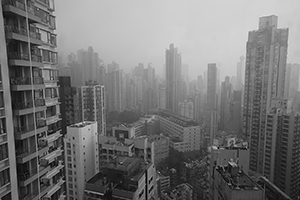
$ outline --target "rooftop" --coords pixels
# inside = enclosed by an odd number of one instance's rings
[[[171,121],[175,123],[184,127],[198,126],[198,124],[194,121],[191,119],[174,113],[166,110],[161,110],[158,112],[158,116],[162,117]]]
[[[227,183],[228,187],[232,190],[257,190],[255,191],[262,190],[262,189],[257,183],[248,176],[238,167],[237,163],[230,161],[227,166],[220,166],[222,165],[216,166],[216,171],[221,175],[223,180]]]
[[[69,127],[74,128],[80,128],[93,124],[97,122],[83,121],[85,122],[80,122],[69,126]]]

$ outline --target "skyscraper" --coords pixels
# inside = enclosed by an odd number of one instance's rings
[[[64,187],[62,157],[63,152],[62,145],[62,139],[60,121],[59,96],[57,83],[58,79],[57,65],[56,36],[54,32],[56,28],[54,12],[54,0],[44,1],[13,1],[2,1],[0,8],[1,13],[0,18],[0,32],[1,85],[0,98],[3,97],[0,122],[0,199],[39,199],[64,198]]]
[[[242,84],[245,82],[243,82],[244,72],[243,74],[244,70],[244,62],[245,58],[244,56],[240,56],[240,60],[237,64],[237,70],[236,79],[236,83],[231,83],[236,85],[234,86],[235,90],[242,90],[243,88]]]
[[[119,65],[117,63],[114,62],[108,65],[107,84],[106,82],[107,88],[107,109],[108,113],[113,111],[122,112],[124,108],[123,105],[122,99],[123,99],[122,95],[124,95],[123,90],[123,71],[119,69]]]
[[[174,47],[174,44],[170,44],[169,49],[166,50],[166,109],[176,113],[178,113],[178,107],[180,100],[180,92],[182,75],[181,74],[181,55],[178,51],[178,49]]]
[[[210,137],[214,135],[214,132],[212,135],[212,129],[216,130],[216,128],[211,125],[216,126],[216,120],[212,121],[212,119],[217,119],[216,113],[217,105],[217,68],[215,63],[210,63],[212,64],[208,64],[207,75],[207,93],[206,112],[206,121],[207,133],[211,134],[210,135]],[[214,140],[212,139],[214,138],[210,138],[210,141]]]
[[[250,139],[250,170],[260,173],[263,173],[263,168],[266,122],[267,114],[270,108],[272,98],[283,97],[284,93],[285,73],[286,65],[288,34],[288,29],[277,29],[277,16],[272,15],[272,16],[261,17],[259,20],[259,29],[254,31],[250,31],[248,36],[246,60],[245,77],[244,102],[243,121],[243,133]]]
[[[300,182],[299,184],[300,172],[299,166],[300,158],[299,146],[300,138],[300,114],[292,109],[292,101],[285,99],[272,99],[272,110],[268,114],[267,118],[266,141],[264,163],[264,175],[272,182],[289,196],[293,199],[297,199],[299,196],[299,190]]]
[[[231,106],[230,105],[232,98],[232,86],[230,82],[230,79],[227,75],[224,82],[222,82],[221,89],[221,97],[220,116],[220,129],[223,131],[229,131],[230,129],[229,125],[230,115],[230,110]]]
[[[98,127],[97,131],[98,135],[102,135],[100,136],[106,135],[106,120],[105,91],[105,87],[102,85],[90,85],[88,86],[83,86],[81,87],[80,96],[80,101],[81,107],[82,117],[81,121],[96,121]]]

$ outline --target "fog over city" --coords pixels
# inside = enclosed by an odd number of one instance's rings
[[[146,64],[151,62],[156,69],[157,73],[161,74],[163,65],[165,61],[165,50],[170,43],[174,43],[182,54],[182,62],[188,64],[191,78],[195,78],[205,70],[209,62],[217,62],[222,77],[226,75],[235,75],[236,64],[240,55],[245,55],[248,31],[258,29],[258,17],[274,14],[278,16],[278,28],[289,28],[288,63],[300,63],[300,48],[298,44],[300,40],[300,0],[294,0],[283,1],[279,0],[219,0],[207,1],[191,0],[187,1],[179,0],[162,0],[146,1],[134,0],[118,1],[90,0],[86,1],[78,0],[61,0],[56,2],[57,27],[59,50],[60,55],[66,56],[73,51],[92,46],[106,64],[115,61],[120,64],[120,67],[128,71],[140,62]]]

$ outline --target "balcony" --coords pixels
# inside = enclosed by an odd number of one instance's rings
[[[49,125],[57,122],[61,120],[60,115],[61,114],[55,114],[57,115],[49,116],[48,118],[48,115],[46,121],[47,119],[47,125]]]
[[[25,102],[13,103],[13,106],[14,114],[20,116],[20,115],[24,115],[32,113],[35,111],[36,112],[38,112],[46,110],[45,102],[44,99],[36,99],[38,100]],[[35,104],[35,108],[33,108],[33,103]]]
[[[24,187],[30,183],[38,178],[38,169],[36,168],[32,168],[34,169],[24,171],[23,173],[18,174],[18,178],[20,186]]]
[[[48,135],[47,137],[40,139],[43,140],[47,141],[48,144],[50,144],[57,140],[58,138],[62,137],[61,130],[62,129],[54,131],[50,130],[50,132],[52,132],[51,136],[50,134],[49,136],[49,129],[47,135]]]
[[[50,180],[56,175],[60,172],[60,170],[64,168],[64,167],[63,165],[59,163],[60,164],[58,164],[54,167],[43,177],[42,176],[42,180],[45,179]]]
[[[42,22],[41,21],[41,17],[40,19],[39,13],[36,7],[31,4],[34,4],[29,2],[31,1],[28,1],[27,5],[27,9],[24,1],[18,0],[2,0],[3,10],[3,11],[5,15],[9,15],[13,14],[14,15],[18,15],[23,17],[26,18],[26,12],[27,10],[28,18],[29,22],[38,23]]]
[[[37,156],[36,151],[36,147],[31,147],[29,148],[16,150],[17,160],[18,163],[24,163],[36,157]]]
[[[28,31],[24,28],[20,28],[16,26],[5,26],[5,30],[6,38],[9,39],[25,42],[27,43],[28,41],[28,37],[30,38],[29,42],[32,44],[38,45],[42,45],[41,37],[40,33],[35,32],[31,31],[30,30],[28,35]]]
[[[3,196],[7,195],[10,191],[11,193],[11,185],[9,181],[8,183],[4,185],[1,187],[0,188],[0,195]]]
[[[42,77],[34,77],[33,79],[29,77],[11,77],[10,80],[11,85],[11,89],[14,91],[21,91],[30,90],[35,89],[33,90],[44,89],[45,87],[44,82]]]
[[[38,143],[38,152],[39,156],[43,156],[49,149],[47,141],[39,140]]]
[[[40,190],[41,193],[40,196],[44,196],[45,194],[49,192],[52,187],[53,186],[49,184],[49,181],[41,183]]]
[[[61,190],[61,188],[65,181],[64,182],[63,178],[59,179],[55,184],[54,182],[55,186],[53,186],[49,192],[44,196],[44,198],[48,198],[51,199],[51,196],[56,193],[60,188]]]
[[[58,96],[54,96],[52,97],[46,97],[45,102],[46,100],[46,106],[51,106],[56,105],[60,103],[59,101],[59,97]]]
[[[5,108],[4,107],[0,107],[0,118],[5,116]],[[1,134],[1,133],[0,132],[0,134]]]
[[[38,189],[37,189],[33,191],[28,193],[25,195],[23,195],[19,196],[19,199],[22,200],[34,200],[38,197],[38,193],[39,193]]]
[[[24,139],[32,136],[35,135],[34,123],[29,125],[17,127],[14,128],[15,138],[15,139],[19,140],[23,140]],[[48,127],[46,125],[46,121],[43,119],[37,119],[36,126],[36,133],[38,134],[47,131]]]
[[[30,67],[32,65],[34,67],[43,67],[42,58],[40,55],[35,54],[31,54],[31,65],[30,64],[30,58],[29,54],[25,53],[15,52],[8,52],[8,55],[9,65],[14,66],[26,66]]]
[[[62,150],[59,148],[55,148],[51,150],[51,153],[49,149],[49,153],[46,156],[42,157],[40,161],[42,166],[43,165],[45,166],[53,162],[54,160],[55,162],[55,158],[56,158],[61,155],[62,155],[63,150]]]

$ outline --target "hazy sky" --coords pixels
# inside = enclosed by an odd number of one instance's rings
[[[165,49],[173,42],[182,54],[183,63],[189,64],[189,74],[193,78],[200,74],[202,75],[209,62],[218,62],[221,72],[221,76],[228,75],[236,75],[236,65],[241,54],[245,56],[248,31],[257,29],[259,17],[273,14],[278,16],[278,28],[289,28],[289,41],[288,62],[295,62],[300,63],[300,0],[56,0],[56,10],[59,53],[64,56],[79,49],[86,48],[93,45],[95,51],[99,53],[100,58],[107,64],[115,60],[121,67],[127,71],[140,62],[146,64],[151,62],[158,72],[162,73],[162,67],[165,62]]]

